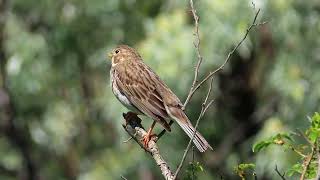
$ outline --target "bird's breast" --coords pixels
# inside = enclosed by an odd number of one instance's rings
[[[132,104],[129,99],[128,99],[124,93],[120,92],[120,90],[114,78],[115,77],[115,73],[117,73],[113,70],[111,70],[110,73],[110,78],[112,90],[113,93],[116,97],[125,107],[131,111],[132,111],[138,114],[141,114],[141,112],[133,105]]]

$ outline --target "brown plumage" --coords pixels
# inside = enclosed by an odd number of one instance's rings
[[[167,131],[171,131],[168,121],[171,119],[175,120],[190,138],[193,136],[195,130],[188,118],[182,110],[182,104],[179,99],[159,77],[155,72],[143,62],[141,57],[136,50],[126,45],[120,45],[109,54],[112,61],[112,66],[110,72],[113,93],[121,103],[134,113],[146,115],[154,120],[152,126],[148,131],[147,137],[145,137],[145,145],[147,145],[153,128],[156,122],[162,125]],[[208,148],[212,149],[212,148],[199,132],[197,132],[193,141],[200,152],[205,152]]]

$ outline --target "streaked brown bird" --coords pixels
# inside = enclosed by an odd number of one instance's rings
[[[154,120],[144,139],[144,145],[147,146],[152,135],[152,131],[156,123],[160,123],[167,131],[172,131],[168,122],[171,119],[175,120],[178,124],[191,139],[195,131],[195,129],[182,109],[182,104],[179,99],[159,77],[151,68],[144,63],[141,57],[136,50],[126,45],[118,45],[109,55],[112,62],[112,66],[110,71],[110,75],[112,86],[112,91],[119,101],[131,111],[139,115],[146,115]],[[212,148],[209,144],[199,132],[196,132],[193,142],[200,152],[205,152],[208,148],[212,150]]]

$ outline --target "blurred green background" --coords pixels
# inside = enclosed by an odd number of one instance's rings
[[[129,136],[122,128],[122,113],[127,111],[116,99],[111,92],[109,77],[110,61],[106,59],[106,53],[119,44],[129,44],[138,50],[147,64],[151,66],[178,96],[184,102],[193,79],[193,69],[197,59],[193,44],[194,32],[193,20],[188,1],[168,0],[89,0],[0,0],[0,179],[54,179],[107,180],[120,179],[121,174],[128,179],[154,180],[162,179],[161,173],[151,158],[133,141],[123,143]],[[257,176],[261,179],[279,179],[274,170],[276,164],[281,171],[297,161],[297,157],[276,147],[259,154],[252,153],[251,147],[256,141],[282,131],[291,131],[297,128],[303,129],[309,125],[306,116],[319,111],[320,97],[320,0],[254,0],[255,11],[251,1],[229,0],[203,0],[194,2],[200,19],[201,50],[204,60],[200,75],[202,77],[222,64],[227,54],[243,36],[257,9],[262,8],[258,21],[268,21],[267,24],[254,29],[223,70],[214,76],[212,97],[216,100],[199,125],[199,130],[214,148],[213,152],[202,154],[195,152],[196,160],[204,166],[204,172],[199,173],[199,179],[236,179],[233,169],[238,163],[249,162],[256,163]],[[172,133],[167,133],[159,142],[160,150],[174,171],[189,140],[175,123]],[[200,110],[206,91],[206,85],[197,92],[188,106],[186,112],[194,124]],[[152,121],[145,118],[144,126],[148,127]],[[181,178],[185,176],[186,169],[182,169]],[[192,159],[189,154],[186,164]]]

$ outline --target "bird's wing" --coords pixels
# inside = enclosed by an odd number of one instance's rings
[[[124,94],[130,101],[134,106],[146,115],[150,117],[155,120],[163,126],[166,130],[171,131],[171,128],[166,120],[169,116],[166,111],[163,101],[162,96],[158,92],[154,83],[150,77],[145,71],[140,73],[136,73],[135,76],[131,76],[131,74],[127,74],[124,76],[122,76],[118,73],[115,74],[115,80],[120,91],[124,93]]]
[[[213,149],[210,145],[200,133],[195,129],[190,121],[184,112],[181,108],[183,106],[179,99],[162,80],[153,72],[151,68],[147,67],[148,71],[153,79],[156,83],[156,90],[158,93],[162,98],[166,111],[172,119],[174,119],[178,124],[192,140],[193,137],[193,141],[196,146],[199,150],[200,152],[204,152],[208,149]]]

